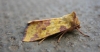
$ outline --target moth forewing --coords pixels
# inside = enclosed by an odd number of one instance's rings
[[[66,30],[66,31],[70,31],[74,30],[76,26],[78,25],[79,27],[80,25],[78,18],[76,16],[75,12],[70,13],[72,14],[65,15],[62,17],[58,18],[54,18],[43,20],[36,20],[28,22],[29,25],[28,26],[26,29],[25,33],[25,37],[24,37],[23,41],[28,41],[26,42],[33,41],[34,41],[46,38],[47,37],[55,34]],[[77,25],[76,25],[76,24],[77,24]]]

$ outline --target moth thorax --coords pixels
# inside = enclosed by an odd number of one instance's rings
[[[73,16],[69,14],[70,15],[65,15],[62,17],[62,21],[63,20],[68,23],[74,22],[73,21]]]

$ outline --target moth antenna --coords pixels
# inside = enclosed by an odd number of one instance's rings
[[[83,33],[77,28],[76,28],[78,32],[79,32],[86,37],[90,37],[87,35],[86,35]]]

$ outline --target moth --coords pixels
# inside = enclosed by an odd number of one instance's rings
[[[42,39],[39,43],[40,43],[45,39],[50,36],[60,32],[62,33],[59,37],[58,42],[59,42],[62,36],[67,32],[74,31],[72,30],[76,29],[82,34],[85,36],[89,36],[84,34],[79,30],[80,28],[80,21],[78,19],[78,17],[77,17],[75,12],[73,12],[71,13],[58,18],[54,18],[42,20],[37,20],[29,21],[26,29],[25,30],[25,35],[23,39],[23,41],[29,42],[32,41],[36,41]]]

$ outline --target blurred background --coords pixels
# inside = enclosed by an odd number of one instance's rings
[[[100,20],[100,0],[0,0],[0,52],[100,52]],[[47,39],[43,41],[44,42],[39,45],[38,46],[38,41],[36,42],[22,42],[22,39],[24,35],[24,30],[28,21],[32,20],[43,19],[53,18],[60,17],[69,13],[73,12],[74,11],[75,11],[81,23],[81,28],[80,30],[85,34],[89,35],[91,37],[86,37],[82,36],[79,32],[75,31],[71,33],[66,33],[65,36],[63,36],[59,44],[56,42],[58,38],[55,39],[54,37],[47,38]]]

